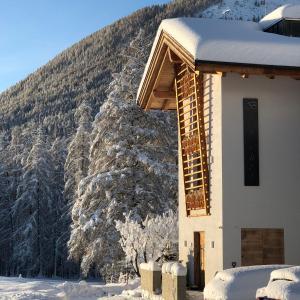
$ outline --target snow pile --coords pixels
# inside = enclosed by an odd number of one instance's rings
[[[276,280],[276,281],[269,283],[267,287],[262,289],[259,289],[256,295],[262,297],[266,296],[271,299],[290,300],[299,300],[300,298],[300,283],[298,282],[292,282],[284,280]]]
[[[300,4],[298,5],[294,5],[288,4],[278,8],[272,12],[261,19],[259,23],[262,29],[265,30],[267,29],[278,22],[283,19],[300,19]]]
[[[174,276],[186,276],[187,272],[186,266],[185,268],[182,264],[178,263],[174,263],[171,268],[171,274]]]
[[[73,299],[79,299],[84,298],[82,297],[89,298],[100,297],[104,295],[104,293],[99,287],[95,287],[91,286],[84,281],[80,281],[79,284],[70,282],[65,282],[57,286],[64,291],[59,295],[62,295],[66,300]]]
[[[162,267],[162,273],[165,274],[171,274],[174,276],[186,276],[187,272],[186,266],[185,268],[181,263],[175,262],[166,262],[168,263],[164,263]]]
[[[300,297],[300,266],[294,266],[296,267],[286,268],[282,269],[273,271],[271,274],[270,280],[267,286],[263,288],[257,290],[256,297],[266,297],[274,299],[289,300],[298,300]]]
[[[175,262],[167,262],[163,264],[162,267],[162,273],[165,274],[169,273],[170,275],[172,266],[174,263]]]
[[[84,281],[77,282],[42,279],[19,278],[15,277],[0,277],[0,300],[43,300],[66,299],[83,300],[113,299],[117,300],[134,299],[140,299],[141,293],[139,289],[140,283],[139,279],[132,280],[127,284],[124,283],[120,284],[108,284],[104,285],[100,283],[92,283]]]
[[[125,290],[122,292],[122,296],[129,297],[130,297],[129,299],[133,298],[137,298],[142,297],[142,293],[141,293],[140,289],[135,289],[137,290]]]
[[[161,268],[157,262],[151,261],[147,263],[142,263],[140,264],[140,268],[141,270],[154,271],[161,271]]]
[[[161,294],[157,294],[157,295],[145,290],[142,290],[142,299],[155,300],[164,300]]]
[[[300,266],[297,266],[293,267],[276,270],[271,273],[271,277],[270,281],[274,281],[280,279],[284,279],[289,281],[300,282]]]
[[[271,272],[277,269],[289,267],[285,265],[265,265],[261,266],[257,266],[243,267],[225,270],[220,272],[216,274],[215,278],[207,284],[204,290],[204,299],[216,299],[221,300],[225,299],[236,300],[241,300],[239,299],[248,300],[255,299],[255,295],[258,288],[259,288],[268,282]]]

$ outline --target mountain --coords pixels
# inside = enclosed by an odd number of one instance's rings
[[[37,123],[42,124],[47,133],[52,137],[65,137],[75,132],[74,113],[75,109],[86,99],[92,107],[95,115],[106,96],[105,91],[112,78],[110,74],[120,71],[126,58],[120,54],[128,47],[129,42],[138,32],[140,28],[144,29],[146,34],[152,39],[161,20],[165,18],[181,16],[189,16],[204,9],[217,1],[213,0],[182,0],[172,2],[166,5],[157,5],[144,8],[96,32],[64,51],[47,64],[23,80],[0,95],[0,130],[9,130],[15,126],[28,127],[30,133]]]
[[[286,1],[282,0],[229,0],[223,0],[218,3],[209,7],[205,10],[197,15],[200,17],[209,18],[215,18],[238,19],[248,21],[257,21],[267,14],[274,10],[278,7],[285,4],[299,4],[300,2],[299,0],[290,0]]]

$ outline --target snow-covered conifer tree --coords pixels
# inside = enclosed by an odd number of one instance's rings
[[[52,233],[53,226],[55,221],[54,217],[54,212],[57,206],[57,200],[56,189],[53,182],[54,174],[53,160],[41,129],[39,129],[31,150],[25,162],[24,173],[22,177],[18,188],[17,197],[13,207],[13,214],[16,221],[14,234],[16,238],[14,250],[14,258],[18,265],[18,272],[28,275],[37,275],[44,276],[53,273],[53,263],[54,243]]]
[[[78,126],[77,131],[73,138],[68,147],[68,152],[65,164],[65,189],[64,194],[65,200],[68,204],[69,208],[72,206],[77,196],[77,192],[79,181],[88,175],[89,162],[90,134],[91,132],[91,109],[87,102],[83,102],[78,108],[75,113],[75,117],[77,120]]]
[[[141,32],[130,46],[136,48],[120,74],[115,74],[114,79],[109,88],[109,95],[107,100],[102,106],[93,123],[92,141],[90,149],[90,166],[88,176],[81,181],[78,192],[78,198],[74,205],[72,212],[72,233],[69,243],[70,257],[78,260],[82,257],[81,268],[86,275],[93,265],[99,270],[102,266],[122,259],[124,255],[119,243],[120,236],[115,227],[115,220],[122,220],[125,213],[132,212],[132,216],[138,221],[142,220],[149,214],[160,214],[171,209],[176,210],[177,180],[177,167],[176,163],[177,139],[174,116],[163,112],[147,113],[137,106],[135,102],[137,88],[142,72],[147,50],[139,47],[147,40]]]
[[[1,163],[0,168],[0,245],[1,257],[0,261],[2,274],[9,275],[14,275],[16,263],[13,258],[13,254],[15,245],[15,220],[13,214],[13,206],[16,199],[17,191],[20,180],[23,173],[23,167],[22,162],[27,152],[24,146],[24,138],[21,130],[19,127],[15,127],[12,131],[10,141],[7,133],[1,133],[0,160]]]

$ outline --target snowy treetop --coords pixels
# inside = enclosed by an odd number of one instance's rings
[[[300,4],[296,5],[288,4],[280,7],[275,10],[261,19],[259,23],[262,29],[264,30],[277,23],[283,19],[299,19],[300,21]]]

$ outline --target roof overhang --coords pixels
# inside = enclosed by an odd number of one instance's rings
[[[276,76],[288,76],[298,80],[300,79],[300,67],[293,67],[251,64],[247,64],[227,62],[222,62],[195,60],[193,56],[168,33],[162,30],[155,45],[150,57],[139,89],[137,102],[143,109],[176,110],[176,97],[174,84],[176,69],[176,65],[184,63],[192,70],[190,71],[213,74],[217,74],[224,76],[228,73],[239,73],[243,78],[247,78],[251,75],[262,75],[272,79]]]
[[[141,83],[137,101],[140,106],[145,109],[157,109],[168,110],[176,109],[176,103],[175,98],[176,98],[174,85],[175,73],[175,68],[176,64],[185,63],[190,66],[191,69],[195,70],[195,62],[193,57],[167,33],[163,31],[161,32],[152,55]]]

